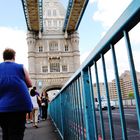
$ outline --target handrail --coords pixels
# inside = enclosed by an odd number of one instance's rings
[[[105,60],[104,56],[109,50],[111,53],[113,62],[115,78],[116,87],[118,98],[118,106],[120,115],[121,125],[120,123],[121,128],[122,136],[121,134],[123,140],[127,140],[128,136],[126,123],[123,103],[119,77],[118,70],[118,66],[116,56],[115,48],[115,44],[119,42],[120,39],[124,38],[126,42],[126,46],[127,50],[128,60],[130,68],[130,72],[135,99],[137,120],[138,120],[138,127],[140,132],[140,101],[139,92],[136,73],[132,51],[131,46],[130,38],[128,32],[133,28],[140,22],[140,0],[134,0],[128,7],[114,24],[103,38],[97,45],[94,50],[93,50],[85,61],[75,73],[68,81],[60,91],[58,95],[52,101],[50,104],[50,115],[52,119],[57,127],[63,139],[71,140],[76,139],[85,140],[83,139],[90,140],[98,140],[99,136],[104,140],[106,139],[115,140],[115,137],[113,124],[112,113],[110,104],[110,100],[108,88],[108,84],[106,68]],[[106,131],[104,124],[104,120],[102,112],[102,107],[98,76],[99,76],[98,69],[96,64],[98,60],[101,60],[103,68],[104,80],[106,95],[107,99],[108,115],[110,132],[109,138],[107,138]],[[97,120],[97,116],[96,111],[94,99],[94,93],[91,72],[91,67],[94,66],[97,90],[99,105],[99,119]],[[97,121],[99,120],[100,122],[100,128],[97,127]]]

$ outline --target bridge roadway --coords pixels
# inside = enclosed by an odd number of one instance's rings
[[[30,124],[26,124],[25,134],[24,136],[24,140],[61,140],[61,137],[60,137],[58,132],[53,124],[53,123],[50,118],[48,119],[46,120],[48,121],[42,121],[38,123],[39,128],[36,128],[32,127],[32,123]],[[0,127],[0,140],[2,140],[2,132]]]

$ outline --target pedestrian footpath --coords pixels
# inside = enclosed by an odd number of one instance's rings
[[[38,127],[40,128],[36,128],[32,126],[32,123],[28,124],[26,124],[26,128],[24,138],[24,140],[61,140],[61,137],[60,137],[58,132],[54,126],[51,120],[52,119],[48,119],[45,121],[41,121],[38,123]],[[0,140],[2,140],[2,132],[0,127]]]

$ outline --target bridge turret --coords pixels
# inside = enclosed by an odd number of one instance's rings
[[[79,33],[77,32],[75,32],[70,35],[71,39],[71,43],[73,51],[74,58],[73,56],[73,58],[75,69],[76,70],[79,68],[80,64],[80,58],[79,45]]]
[[[75,32],[71,34],[71,42],[74,50],[78,50],[79,52],[79,33],[77,32]]]
[[[30,74],[32,79],[35,79],[35,74],[36,72],[35,69],[36,71],[35,67],[36,63],[35,65],[35,54],[36,50],[35,47],[36,41],[36,37],[35,33],[28,31],[27,36],[28,51],[28,60],[29,70],[29,74]]]

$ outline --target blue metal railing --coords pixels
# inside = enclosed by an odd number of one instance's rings
[[[118,68],[115,49],[115,45],[120,39],[125,38],[126,43],[127,52],[130,69],[131,77],[135,99],[136,105],[136,111],[139,133],[140,131],[140,101],[139,92],[134,62],[129,35],[129,31],[133,28],[139,23],[140,19],[140,0],[134,0],[128,7],[121,16],[112,27],[105,36],[99,43],[86,60],[60,91],[60,92],[56,97],[50,104],[50,115],[59,131],[63,139],[68,140],[99,140],[99,132],[103,140],[108,139],[106,140],[115,140],[116,138],[114,132],[113,122],[112,115],[112,111],[110,105],[110,101],[107,76],[108,74],[106,70],[106,62],[105,55],[109,50],[111,53],[113,62],[115,78],[118,99],[120,119],[120,122],[122,135],[121,139],[126,140],[128,139],[127,129],[122,98]],[[107,100],[108,108],[109,131],[110,135],[107,139],[103,114],[102,110],[101,97],[99,83],[99,75],[97,65],[97,60],[101,60],[102,64],[102,69],[104,78],[104,82]],[[99,106],[99,112],[100,126],[97,126],[98,120],[96,111],[95,106],[94,98],[93,81],[92,83],[93,78],[96,79],[97,92],[98,96]],[[94,67],[95,77],[91,77],[91,69],[92,65]]]

